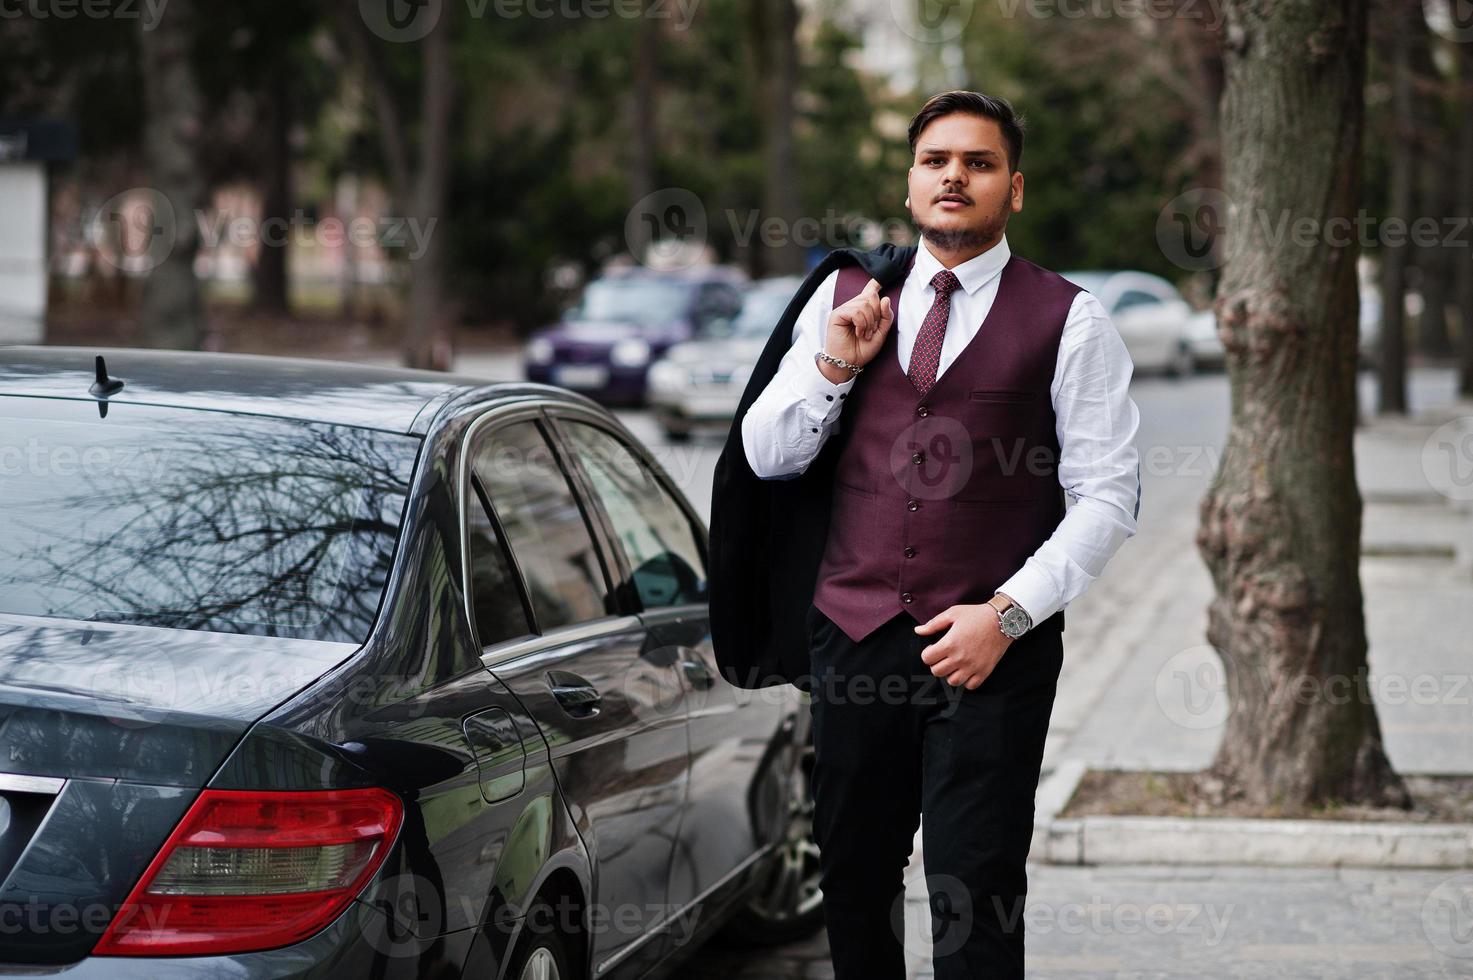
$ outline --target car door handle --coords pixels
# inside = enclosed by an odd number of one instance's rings
[[[682,660],[680,664],[682,671],[695,690],[707,690],[714,686],[716,679],[709,667],[701,660]]]
[[[546,675],[554,697],[566,712],[571,716],[577,718],[591,717],[601,710],[601,696],[591,682],[576,674],[564,671],[550,670]]]

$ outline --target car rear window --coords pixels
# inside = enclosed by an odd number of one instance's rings
[[[105,419],[94,402],[0,397],[0,613],[185,629],[362,643],[371,628],[391,564],[420,440],[367,429],[227,413],[112,404]]]

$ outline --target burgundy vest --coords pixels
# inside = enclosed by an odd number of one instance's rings
[[[1064,516],[1065,502],[1057,471],[1059,451],[1050,391],[1064,325],[1078,287],[1058,275],[1013,256],[1003,268],[994,304],[974,337],[922,398],[899,364],[893,323],[881,348],[850,391],[833,440],[839,442],[828,532],[813,604],[856,642],[903,610],[922,624],[954,604],[985,602],[1047,540]],[[833,296],[835,308],[859,293],[870,279],[860,267],[841,270]],[[1063,631],[1062,610],[1033,629]],[[898,313],[903,279],[885,293]]]

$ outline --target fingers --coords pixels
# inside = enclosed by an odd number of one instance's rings
[[[877,280],[871,279],[862,292],[834,311],[834,315],[830,322],[835,327],[845,329],[861,341],[868,342],[889,329],[894,321],[894,308],[889,296],[880,297],[880,285]]]
[[[925,635],[952,624],[954,606],[949,608],[926,622],[915,627],[915,632]]]

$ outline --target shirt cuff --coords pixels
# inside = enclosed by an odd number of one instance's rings
[[[795,393],[802,398],[809,419],[816,423],[829,423],[840,415],[845,399],[857,380],[857,376],[852,376],[847,380],[837,385],[831,382],[821,371],[816,358],[811,360],[808,369],[798,372],[794,382]]]
[[[1048,619],[1063,608],[1058,589],[1048,572],[1037,567],[1031,558],[1021,569],[996,590],[1007,595],[1028,614],[1034,627]]]

